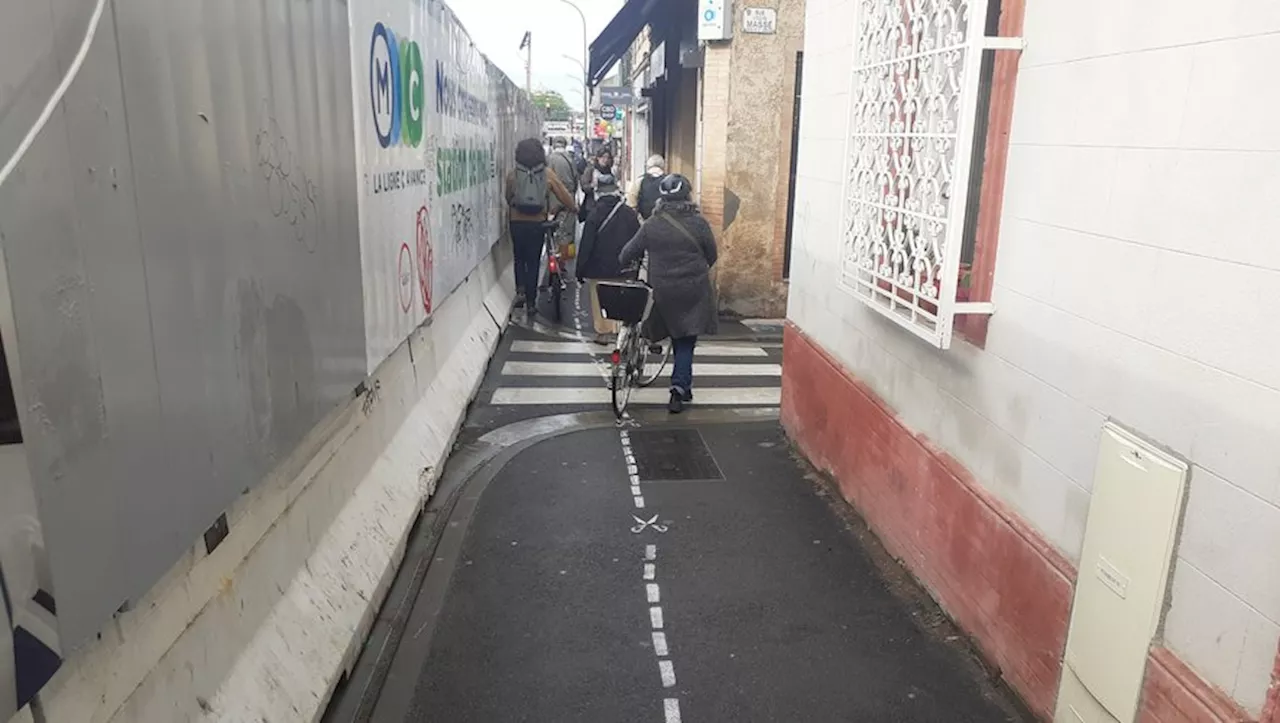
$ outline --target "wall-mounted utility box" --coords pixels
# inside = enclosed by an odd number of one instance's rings
[[[1138,707],[1148,652],[1163,615],[1175,541],[1179,528],[1189,468],[1186,463],[1109,422],[1103,427],[1070,625],[1055,723],[1108,723],[1133,721]]]

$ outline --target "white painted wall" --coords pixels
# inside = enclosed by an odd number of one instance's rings
[[[1262,705],[1280,636],[1280,342],[1276,334],[1280,278],[1280,93],[1272,70],[1280,63],[1280,4],[1270,0],[1226,0],[1212,9],[1193,1],[1046,0],[1027,3],[1025,51],[1019,77],[993,301],[997,308],[985,351],[958,340],[954,349],[938,352],[865,308],[837,288],[842,161],[855,4],[847,0],[808,0],[795,245],[789,316],[894,407],[905,422],[949,451],[1074,561],[1079,556],[1101,424],[1111,417],[1187,457],[1194,464],[1164,643],[1202,675],[1256,714]]]

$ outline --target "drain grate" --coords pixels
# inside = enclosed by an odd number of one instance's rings
[[[698,431],[691,429],[671,430],[637,430],[630,433],[631,443],[641,481],[668,481],[719,480],[724,479],[723,475]]]

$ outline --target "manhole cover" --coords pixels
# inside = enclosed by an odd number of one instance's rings
[[[724,478],[698,430],[635,430],[630,434],[631,444],[638,468],[638,475],[641,481],[656,481],[719,480]]]

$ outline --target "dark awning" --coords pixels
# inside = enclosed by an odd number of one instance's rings
[[[589,61],[588,84],[593,87],[599,84],[612,68],[615,63],[624,56],[641,31],[649,21],[662,0],[629,0],[589,47]]]

